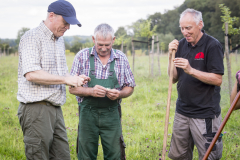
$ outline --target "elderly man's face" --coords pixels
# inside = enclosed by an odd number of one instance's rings
[[[52,31],[55,37],[59,37],[63,36],[66,31],[66,30],[70,29],[70,24],[69,24],[65,21],[61,15],[58,15],[54,14],[53,17],[54,15],[53,20],[53,24],[52,22],[53,26],[53,30]]]
[[[112,36],[110,35],[105,38],[103,36],[99,35],[97,35],[96,38],[96,40],[93,36],[92,38],[96,48],[97,54],[98,52],[98,55],[102,57],[109,56],[111,53],[112,46],[115,40],[115,36],[112,40]]]
[[[203,26],[203,24],[201,20],[197,26],[196,22],[194,20],[192,15],[190,14],[186,14],[180,21],[180,25],[181,31],[183,35],[189,43],[190,43],[194,46],[200,39],[202,34],[201,30]]]

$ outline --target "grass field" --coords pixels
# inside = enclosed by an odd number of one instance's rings
[[[161,58],[161,76],[157,76],[157,59],[155,64],[154,77],[149,76],[149,59],[145,56],[136,57],[135,68],[134,74],[137,85],[132,96],[123,100],[122,104],[123,118],[122,116],[123,133],[127,147],[126,152],[128,160],[148,160],[159,159],[162,151],[162,145],[164,130],[164,125],[167,101],[168,87],[167,64],[167,55],[163,55]],[[10,56],[6,57],[0,57],[0,160],[18,160],[25,159],[23,138],[22,133],[17,116],[17,111],[19,103],[16,98],[17,92],[17,77],[18,57]],[[240,151],[239,146],[240,142],[239,115],[240,111],[234,111],[226,126],[223,131],[223,142],[224,146],[222,159],[226,160],[240,159]],[[71,153],[71,157],[73,160],[77,159],[75,150],[77,133],[78,115],[77,103],[75,97],[67,92],[67,102],[62,107],[66,125]],[[222,99],[221,98],[222,117],[225,117],[230,105],[229,102],[227,75],[226,64],[225,67],[225,74],[223,77],[223,81],[221,93]],[[176,83],[173,86],[169,124],[168,149],[171,136],[173,120],[175,109],[175,103],[177,98]],[[235,81],[234,75],[239,68],[237,64],[235,55],[231,56],[233,84]],[[74,56],[67,56],[67,62],[70,70]],[[102,160],[101,144],[99,146],[98,160]],[[194,152],[194,159],[197,160],[198,156],[196,149]],[[132,58],[129,56],[129,60],[132,68]]]

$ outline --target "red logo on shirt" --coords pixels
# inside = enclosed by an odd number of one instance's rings
[[[204,53],[202,52],[200,52],[196,54],[195,59],[196,60],[204,60]]]

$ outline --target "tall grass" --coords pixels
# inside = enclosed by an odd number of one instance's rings
[[[168,60],[167,55],[162,55],[160,59],[162,75],[159,78],[157,68],[157,61],[155,57],[155,76],[151,77],[149,73],[149,60],[147,56],[142,56],[136,57],[134,74],[137,85],[132,96],[123,100],[122,105],[122,113],[123,111],[122,122],[124,139],[127,146],[126,151],[127,159],[132,160],[151,160],[161,158],[163,136],[164,132],[164,125],[167,101],[168,84],[167,67]],[[19,103],[16,98],[17,90],[17,77],[18,57],[11,56],[7,57],[0,57],[0,141],[0,160],[18,160],[25,159],[23,138],[21,129],[16,115]],[[222,159],[240,159],[240,153],[239,146],[240,142],[239,117],[239,111],[234,111],[226,126],[223,131],[223,141],[224,147]],[[66,125],[71,154],[71,159],[75,160],[77,158],[75,150],[77,133],[78,117],[78,108],[75,96],[71,95],[67,90],[67,101],[62,107]],[[227,71],[225,66],[225,74],[223,77],[223,81],[221,93],[222,99],[221,98],[222,117],[225,117],[230,105],[229,100],[227,76]],[[175,109],[175,104],[177,97],[176,84],[174,84],[172,93],[171,102],[168,143],[167,149],[169,149],[169,145],[171,137],[172,127]],[[232,70],[233,80],[236,72],[239,68],[232,55]],[[67,56],[67,61],[70,71],[74,56]],[[98,159],[101,160],[103,155],[101,145],[99,145]],[[196,148],[194,151],[194,159],[199,159]],[[132,67],[132,58],[128,56],[131,67]]]

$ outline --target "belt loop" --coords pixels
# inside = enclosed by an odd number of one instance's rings
[[[108,111],[111,111],[111,107],[107,108],[110,110]]]
[[[92,107],[90,105],[90,111]]]

